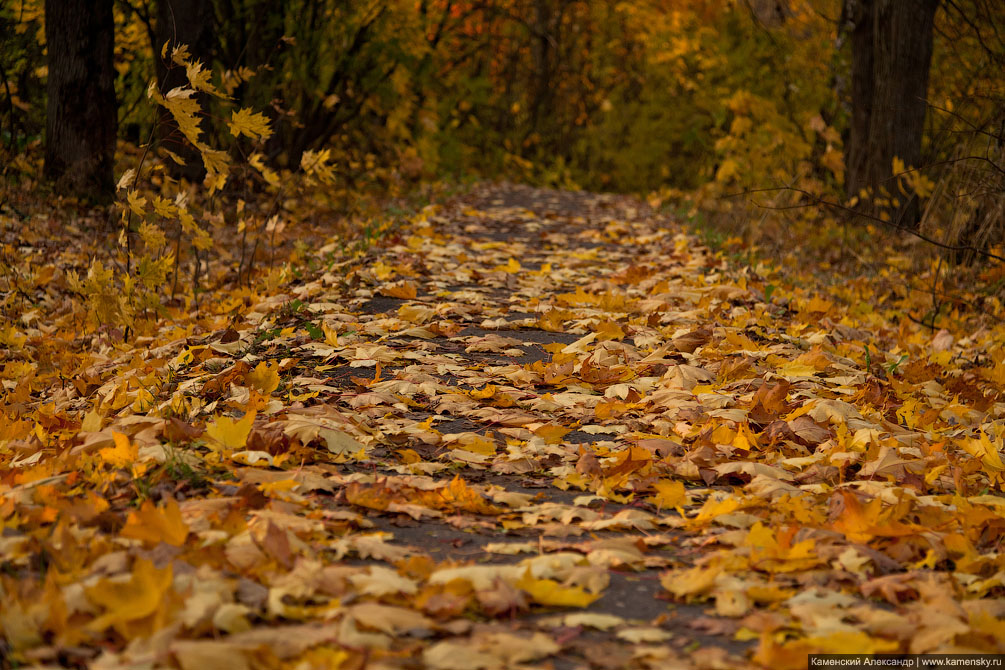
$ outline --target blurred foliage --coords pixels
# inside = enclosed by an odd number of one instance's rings
[[[418,182],[438,179],[510,178],[539,184],[653,194],[656,201],[714,210],[733,209],[739,200],[723,196],[759,189],[782,189],[755,199],[758,205],[806,207],[800,217],[817,217],[819,201],[842,202],[843,142],[849,119],[848,47],[841,29],[842,0],[294,0],[282,4],[258,0],[207,0],[212,6],[213,53],[193,53],[225,96],[203,102],[207,141],[236,157],[243,148],[227,139],[227,108],[262,110],[273,131],[255,160],[274,170],[296,170],[305,151],[328,150],[335,177],[324,193],[349,205],[355,193],[371,188],[396,193]],[[958,202],[981,174],[946,172],[946,162],[990,161],[992,177],[1001,173],[1002,124],[1005,6],[985,0],[956,0],[939,8],[931,82],[925,179],[939,181],[925,224],[931,235],[994,244],[1001,238],[1000,220],[984,207]],[[21,156],[40,140],[44,124],[44,46],[41,0],[0,1],[0,134],[6,154]],[[121,135],[134,146],[147,142],[157,117],[145,94],[162,46],[155,43],[156,0],[121,0],[116,5],[116,61]],[[959,210],[976,212],[961,223]],[[1002,195],[992,183],[989,199]]]
[[[221,73],[221,86],[244,106],[269,109],[277,130],[269,145],[269,159],[295,165],[304,150],[333,145],[390,166],[389,157],[413,150],[433,170],[495,174],[513,171],[542,180],[559,181],[565,176],[590,187],[643,191],[663,186],[694,187],[710,179],[741,184],[810,175],[829,185],[841,180],[840,137],[845,121],[838,96],[847,55],[838,48],[838,0],[796,0],[786,3],[709,0],[635,2],[551,0],[294,1],[214,0],[215,62],[204,64]],[[995,7],[975,0],[942,12],[932,81],[933,99],[969,109],[963,115],[972,122],[1000,101],[1000,86],[987,58],[1002,55],[974,21]],[[40,0],[8,0],[2,5],[4,85],[10,87],[16,124],[38,133],[44,72]],[[123,126],[136,137],[145,136],[134,127],[154,122],[148,109],[137,103],[153,73],[153,2],[117,5],[116,55]],[[10,128],[11,105],[6,106],[4,126]]]
[[[44,35],[41,18],[41,2],[9,2],[5,0],[0,3],[0,145],[4,156],[18,155],[28,150],[30,144],[39,142],[44,131],[44,115],[45,107],[44,84],[46,73],[44,57]]]

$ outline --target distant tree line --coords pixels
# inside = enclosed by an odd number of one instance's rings
[[[897,159],[907,172],[960,154],[962,131],[990,134],[1000,144],[1001,91],[988,90],[1005,63],[1005,8],[989,0],[700,0],[624,2],[613,0],[290,0],[45,0],[45,174],[57,191],[107,202],[112,196],[116,136],[142,143],[152,138],[187,164],[172,168],[176,177],[199,180],[202,170],[169,116],[141,110],[146,81],[152,74],[162,95],[185,82],[185,72],[171,65],[169,53],[180,44],[215,74],[229,95],[268,113],[275,129],[266,149],[267,161],[278,167],[295,165],[305,150],[332,146],[348,183],[386,165],[407,178],[506,174],[536,181],[638,191],[715,183],[757,187],[788,172],[859,200],[862,211],[913,228],[922,217],[918,189],[893,171]],[[0,64],[0,93],[8,91],[7,125],[0,125],[9,150],[16,151],[17,135],[27,135],[30,79],[40,52],[23,33],[9,30]],[[3,0],[0,28],[23,27],[32,0]],[[937,124],[932,110],[948,98],[957,110]],[[833,159],[833,145],[843,145],[843,162]],[[220,132],[210,120],[206,132]]]

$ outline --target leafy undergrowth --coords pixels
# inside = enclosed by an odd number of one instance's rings
[[[735,263],[765,263],[777,269],[766,286],[784,285],[791,289],[802,286],[821,293],[849,307],[854,318],[861,318],[872,311],[880,311],[882,321],[898,324],[901,320],[913,321],[936,332],[944,329],[962,335],[998,323],[1005,317],[1005,265],[997,259],[1004,253],[1000,245],[977,250],[963,245],[952,251],[954,244],[943,232],[925,227],[909,232],[879,220],[860,217],[841,205],[827,206],[798,203],[787,193],[767,202],[706,199],[697,203],[690,197],[666,198],[654,195],[653,203],[676,212],[688,222],[687,228],[714,250],[720,251]]]
[[[915,294],[870,296],[853,285],[834,299],[808,285],[791,287],[768,268],[734,264],[633,200],[506,187],[481,187],[463,199],[424,210],[378,248],[272,290],[210,293],[194,319],[165,324],[128,347],[107,333],[80,344],[56,301],[3,327],[5,405],[0,420],[0,628],[4,663],[88,667],[381,668],[490,669],[512,667],[668,668],[803,667],[811,652],[1005,652],[1005,465],[1001,462],[1005,329],[997,324],[976,329],[959,313],[937,333],[906,318]]]

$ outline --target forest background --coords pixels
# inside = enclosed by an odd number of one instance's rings
[[[921,293],[930,304],[911,316],[936,330],[941,315],[1000,312],[1003,200],[1003,73],[1005,10],[988,0],[900,3],[847,0],[706,0],[633,2],[552,0],[301,1],[277,4],[254,0],[52,3],[49,23],[41,0],[5,0],[0,6],[0,131],[4,159],[2,213],[13,231],[38,211],[46,217],[116,200],[115,213],[72,226],[33,227],[39,237],[111,235],[115,242],[75,247],[80,254],[52,274],[8,244],[6,313],[16,320],[38,306],[23,298],[44,283],[59,286],[92,327],[134,336],[150,316],[192,306],[200,291],[219,286],[275,286],[317,260],[306,251],[319,245],[310,225],[323,221],[337,230],[320,247],[358,251],[392,225],[387,198],[428,196],[430,185],[500,178],[550,186],[636,193],[690,221],[714,244],[750,259],[753,252],[842,281],[865,275],[889,277],[892,291]],[[50,194],[69,196],[53,209]]]

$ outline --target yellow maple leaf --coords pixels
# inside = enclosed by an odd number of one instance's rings
[[[494,456],[496,452],[496,444],[490,440],[484,438],[474,433],[469,433],[460,438],[454,448],[460,449],[474,453],[489,456]]]
[[[138,449],[137,445],[131,443],[128,437],[118,432],[113,432],[112,436],[115,446],[102,449],[98,452],[99,457],[105,462],[117,468],[124,468],[128,467],[135,462],[138,456]]]
[[[816,368],[812,365],[796,361],[789,361],[779,366],[776,370],[777,374],[786,377],[804,377],[811,376],[816,372]]]
[[[278,373],[279,365],[271,366],[263,360],[257,365],[253,371],[247,374],[245,378],[249,385],[257,389],[265,394],[270,394],[277,389],[280,383],[280,379]]]
[[[127,202],[130,210],[138,216],[142,217],[145,216],[147,202],[146,198],[142,197],[134,190],[127,191]]]
[[[227,97],[215,87],[210,81],[212,71],[205,69],[201,62],[188,60],[190,61],[184,63],[186,70],[186,75],[192,88],[222,98]]]
[[[5,326],[0,326],[0,344],[8,346],[14,349],[21,349],[27,340],[27,337],[16,329],[12,324]]]
[[[158,508],[149,500],[145,501],[139,510],[131,512],[120,535],[125,538],[136,539],[155,544],[162,542],[174,546],[182,546],[188,534],[188,527],[182,518],[178,504],[173,499],[169,499],[163,508]]]
[[[316,439],[322,439],[331,453],[338,455],[358,454],[365,450],[365,446],[350,435],[341,430],[338,423],[329,418],[299,415],[290,415],[284,426],[286,434],[295,436],[305,445]]]
[[[987,368],[980,370],[986,379],[1000,385],[1005,385],[1005,357],[1004,357],[997,360],[993,368]]]
[[[490,384],[481,389],[469,391],[469,395],[473,398],[478,399],[487,399],[492,397],[498,392],[498,388],[495,384]]]
[[[205,168],[207,172],[207,180],[211,180],[209,186],[216,188],[222,188],[229,170],[230,159],[227,153],[223,151],[210,149],[204,145],[197,145]]]
[[[674,508],[687,503],[687,497],[686,490],[683,483],[677,480],[660,480],[654,484],[657,494],[648,499],[661,508]]]
[[[701,527],[708,524],[711,520],[719,516],[730,514],[741,508],[741,502],[735,498],[731,497],[727,497],[720,500],[710,496],[705,502],[696,516],[688,520],[688,526],[694,528]]]
[[[396,272],[394,266],[386,264],[382,261],[378,261],[371,266],[371,269],[378,280],[385,281],[393,277]]]
[[[547,579],[535,579],[528,570],[514,586],[528,593],[535,602],[544,605],[562,607],[586,607],[599,598],[601,594],[592,594],[579,587],[566,587],[553,580]]]
[[[87,627],[95,631],[102,631],[111,627],[127,638],[156,630],[166,624],[172,608],[163,606],[173,581],[173,571],[170,563],[162,569],[157,569],[150,560],[136,559],[129,580],[103,579],[93,586],[84,590],[88,600],[104,609],[104,613],[92,620]]]
[[[748,423],[742,423],[737,427],[737,431],[732,443],[734,447],[745,451],[749,451],[758,446],[758,439],[750,429]]]
[[[187,44],[175,45],[171,52],[171,59],[175,64],[183,66],[189,61],[191,60],[191,55]],[[162,47],[161,54],[162,59],[166,58],[167,54],[167,50],[170,43],[166,41]]]
[[[309,182],[316,181],[325,184],[330,184],[335,180],[334,166],[329,164],[330,156],[330,149],[326,149],[321,151],[316,152],[308,150],[303,153],[300,165]]]
[[[830,524],[832,529],[841,532],[852,542],[865,543],[876,537],[899,537],[919,534],[924,528],[913,524],[906,524],[897,520],[897,516],[904,514],[905,504],[887,506],[881,497],[877,497],[863,505],[852,491],[842,488],[834,494],[840,495],[844,508],[840,516]]]
[[[500,265],[493,268],[493,271],[500,271],[512,274],[516,274],[522,272],[522,266],[515,258],[509,258],[506,265]]]
[[[160,216],[166,218],[174,217],[178,211],[178,207],[168,199],[160,196],[155,196],[152,202],[153,210]]]
[[[668,571],[661,576],[660,582],[663,587],[677,598],[691,600],[704,598],[715,585],[719,577],[723,572],[723,567],[718,563],[714,562],[707,565],[688,568],[682,568]]]
[[[564,320],[571,318],[571,312],[564,310],[551,310],[539,315],[537,322],[537,326],[546,331],[553,332],[563,332]]]
[[[250,108],[244,108],[240,110],[232,112],[231,120],[227,123],[232,136],[238,137],[243,134],[254,140],[267,140],[273,132],[269,126],[269,119],[262,114],[252,112]]]
[[[219,416],[207,426],[206,433],[211,439],[213,443],[211,448],[220,449],[243,449],[246,445],[255,417],[255,412],[251,411],[246,413],[242,419],[237,420],[224,416]]]
[[[841,630],[824,635],[809,637],[801,642],[814,648],[818,653],[833,654],[867,654],[888,653],[897,650],[900,646],[897,641],[873,637],[862,631],[851,631]]]
[[[609,320],[603,320],[594,327],[594,332],[598,335],[598,339],[602,341],[613,340],[621,340],[625,337],[626,333],[616,322]]]
[[[1005,483],[1005,464],[1002,460],[1001,454],[997,445],[993,443],[985,432],[981,431],[980,438],[968,438],[961,440],[960,446],[973,457],[981,460],[984,472],[988,475],[991,484],[1000,484]]]
[[[328,325],[328,323],[322,320],[321,326],[325,343],[331,346],[338,346],[338,333],[336,329]]]
[[[813,313],[821,313],[825,314],[834,308],[834,303],[815,295],[806,305],[806,311]]]
[[[808,569],[820,563],[821,559],[816,556],[815,540],[808,539],[792,544],[795,533],[795,528],[774,529],[757,522],[750,530],[743,544],[751,548],[750,559],[751,566],[759,570],[770,572],[790,572]]]
[[[81,422],[81,432],[96,432],[101,430],[103,419],[102,415],[95,409],[92,409],[91,411],[85,414]]]
[[[138,413],[142,413],[148,410],[152,405],[155,399],[151,392],[146,389],[141,387],[136,391],[136,395],[134,401],[131,406],[134,412]]]
[[[414,500],[433,508],[438,509],[451,508],[481,514],[493,515],[498,514],[501,510],[487,501],[474,489],[470,487],[459,475],[455,475],[448,486],[434,491],[424,492],[416,492]]]
[[[200,119],[197,115],[202,111],[200,105],[194,98],[195,90],[187,87],[179,87],[171,90],[164,96],[151,96],[169,111],[183,135],[195,146],[200,146],[199,135],[201,134]]]
[[[728,445],[732,444],[736,436],[736,432],[728,426],[723,423],[715,428],[709,437],[709,440],[715,444],[719,444]]]
[[[552,423],[549,423],[538,427],[533,430],[534,434],[544,439],[547,444],[557,444],[561,442],[562,438],[573,429]]]

